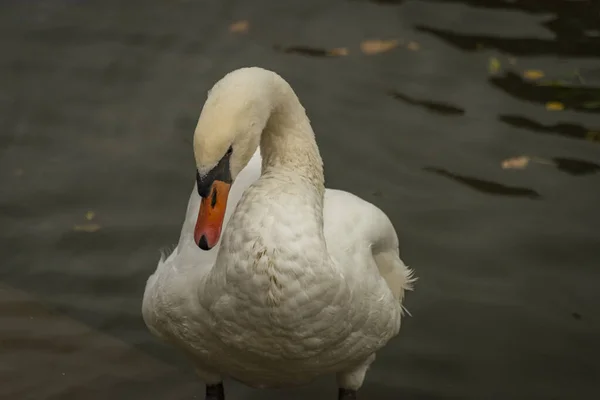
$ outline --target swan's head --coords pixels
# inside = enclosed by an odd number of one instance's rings
[[[197,190],[202,199],[194,234],[195,241],[201,249],[208,250],[216,245],[220,237],[229,191],[237,176],[248,163],[259,145],[262,132],[269,118],[272,108],[269,90],[274,73],[258,68],[243,68],[230,73],[214,85],[210,92],[202,110],[194,135],[194,153],[197,170]]]

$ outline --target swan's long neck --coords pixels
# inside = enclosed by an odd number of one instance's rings
[[[281,77],[272,75],[260,82],[262,96],[251,101],[264,102],[259,108],[265,112],[254,124],[263,127],[260,139],[260,149],[263,160],[261,177],[245,192],[223,236],[222,252],[249,260],[260,259],[260,254],[270,254],[278,268],[295,268],[298,264],[319,267],[329,260],[323,230],[324,175],[322,161],[308,117],[293,90]]]
[[[310,122],[303,107],[290,86],[282,78],[272,80],[271,97],[273,102],[271,111],[261,137],[261,153],[263,157],[263,174],[279,174],[294,175],[305,179],[312,184],[319,195],[324,196],[324,181],[323,164]]]

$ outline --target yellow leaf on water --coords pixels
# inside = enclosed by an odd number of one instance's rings
[[[328,54],[332,56],[345,56],[349,54],[349,52],[347,48],[343,47],[338,47],[340,48],[335,48],[328,50]]]
[[[85,215],[86,220],[91,221],[95,216],[95,212],[93,211],[88,211]]]
[[[545,75],[543,71],[539,70],[525,70],[523,74],[526,79],[535,80],[542,78]]]
[[[500,61],[497,58],[493,57],[489,59],[488,69],[491,74],[495,74],[498,73],[501,67]]]
[[[92,233],[97,231],[101,228],[100,225],[93,223],[88,223],[90,224],[75,225],[73,228],[74,231],[79,232],[83,232]]]
[[[366,40],[360,43],[360,48],[364,54],[371,55],[386,52],[398,46],[400,42],[396,39],[391,39],[389,40]]]
[[[416,42],[412,41],[408,43],[406,47],[407,47],[407,49],[414,51],[416,51],[420,49],[420,45]]]
[[[529,163],[531,159],[527,156],[519,156],[517,157],[516,157],[504,160],[501,165],[503,169],[524,169]]]
[[[547,110],[552,111],[560,111],[565,109],[564,104],[560,102],[547,102],[545,106]]]
[[[248,31],[249,27],[249,22],[246,20],[241,20],[231,24],[229,27],[229,31],[233,33],[245,33]]]

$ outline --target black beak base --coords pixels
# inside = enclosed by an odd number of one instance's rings
[[[211,186],[215,180],[221,181],[225,183],[232,184],[232,180],[229,161],[231,153],[231,147],[230,149],[217,164],[217,165],[206,174],[201,176],[199,172],[196,172],[197,188],[199,195],[204,198],[208,197],[211,192]]]

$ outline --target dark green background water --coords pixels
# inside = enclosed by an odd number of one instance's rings
[[[187,361],[149,335],[139,313],[146,278],[155,270],[160,247],[176,243],[195,173],[190,141],[205,95],[214,82],[234,68],[255,65],[275,70],[290,82],[308,111],[324,158],[328,186],[351,191],[383,208],[399,231],[403,260],[415,269],[420,281],[405,303],[414,317],[406,319],[399,337],[378,355],[362,390],[362,399],[595,399],[600,375],[600,291],[600,136],[588,132],[600,132],[600,2],[544,0],[382,1],[52,0],[3,0],[0,7],[0,395],[1,399],[203,399],[203,389]],[[262,391],[227,382],[228,399],[335,399],[335,380],[331,376],[302,389]],[[369,56],[359,53],[361,40],[390,38],[419,43],[416,52],[402,46],[383,54]],[[503,170],[502,160],[525,154],[539,159],[522,170]],[[546,80],[562,80],[562,86],[543,86],[523,78],[524,70],[543,70]],[[73,230],[91,209],[101,229],[92,233]],[[250,21],[247,34],[231,34],[227,26],[238,19]],[[323,57],[321,49],[348,47],[346,57]],[[563,102],[564,111],[546,111],[545,102]],[[501,64],[496,74],[488,71],[491,57]]]

